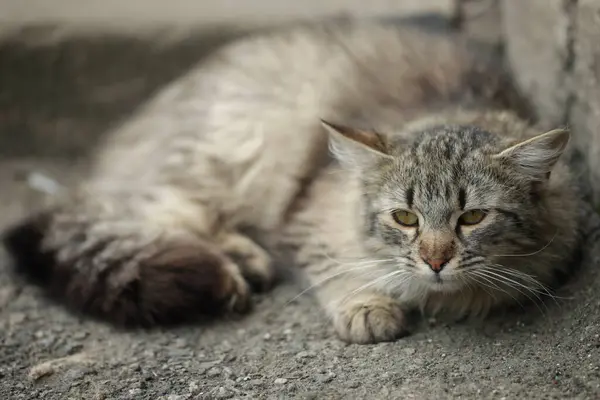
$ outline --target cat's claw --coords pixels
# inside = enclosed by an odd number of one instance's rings
[[[405,313],[398,303],[398,302],[391,298],[380,294],[366,294],[352,299],[341,305],[336,316],[334,318],[334,326],[340,338],[346,342],[362,344],[392,341],[407,334]]]

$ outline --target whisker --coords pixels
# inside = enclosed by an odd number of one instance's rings
[[[352,291],[351,293],[347,294],[340,299],[334,302],[342,303],[347,301],[353,296],[379,283],[386,280],[398,275],[404,274],[405,278],[397,285],[400,285],[407,281],[411,276],[404,271],[398,270],[384,275],[369,282]]]
[[[501,274],[501,270],[497,269],[493,270],[489,269],[486,272],[499,277],[527,289],[528,290],[533,294],[535,294],[538,299],[541,299],[536,295],[544,294],[546,293],[544,293],[539,291],[538,289],[532,288],[528,286],[521,282],[519,282],[506,276]],[[515,279],[517,278],[513,276]]]
[[[553,236],[548,243],[538,250],[531,253],[521,254],[491,254],[487,256],[489,257],[526,257],[534,255],[539,253],[549,247],[556,237],[558,233],[557,229]]]
[[[542,292],[541,294],[543,294],[551,298],[556,301],[556,299],[567,300],[573,300],[573,297],[566,297],[558,296],[552,293],[551,292],[549,287],[545,285],[534,276],[521,271],[498,264],[491,264],[506,273],[517,278],[520,278],[537,286]]]
[[[536,292],[532,291],[529,287],[511,279],[499,274],[494,273],[488,269],[483,268],[479,270],[480,273],[484,273],[487,278],[493,280],[497,282],[505,285],[515,290],[525,297],[530,301],[535,304],[542,314],[545,314],[544,310],[540,307],[539,303],[542,303],[547,309],[547,307]],[[539,301],[536,301],[526,292],[530,292]],[[520,287],[525,290],[525,292],[518,287]]]
[[[484,261],[485,261],[484,257],[477,257],[477,259],[475,259],[475,257],[472,258],[468,260],[470,261],[464,260],[462,264],[459,265],[459,268],[462,270],[466,269],[473,266],[480,264]]]
[[[510,293],[504,289],[484,275],[476,271],[472,271],[471,274],[474,275],[473,277],[478,283],[491,289],[500,291],[504,293],[510,297],[522,308],[524,308],[523,304],[515,297]],[[482,282],[474,278],[476,276],[481,279],[485,280],[486,283],[487,281],[487,285],[482,283]]]
[[[308,292],[316,288],[341,275],[349,273],[354,271],[361,270],[365,270],[373,268],[381,267],[382,269],[386,265],[375,264],[377,265],[371,265],[361,266],[344,270],[333,274],[311,285],[307,288],[303,290],[297,295],[286,303],[285,306],[290,304]]]

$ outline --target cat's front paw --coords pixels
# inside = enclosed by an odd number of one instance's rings
[[[387,296],[378,294],[366,294],[349,300],[339,305],[339,309],[334,317],[334,326],[341,339],[347,342],[352,343],[364,344],[391,341],[407,334],[405,313],[396,300]]]

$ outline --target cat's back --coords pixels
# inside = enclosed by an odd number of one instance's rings
[[[469,62],[466,52],[456,38],[439,36],[417,28],[369,23],[350,22],[339,24],[311,24],[252,35],[227,45],[169,85],[140,109],[133,117],[115,130],[110,136],[100,160],[100,169],[115,173],[114,167],[125,160],[132,165],[126,170],[134,175],[136,159],[176,160],[184,148],[187,153],[211,151],[211,155],[231,159],[246,159],[252,148],[284,148],[296,154],[305,152],[309,132],[320,131],[319,118],[346,118],[350,115],[387,107],[397,109],[418,107],[431,92],[446,93],[456,89],[461,83],[461,76]],[[143,160],[139,168],[148,168]]]
[[[224,47],[167,87],[110,136],[101,154],[91,182],[129,187],[167,186],[189,200],[214,203],[243,223],[270,229],[277,225],[290,202],[327,159],[327,139],[320,122],[321,118],[332,120],[402,121],[433,98],[449,98],[462,87],[465,71],[473,65],[464,43],[456,37],[436,35],[417,28],[362,22],[339,24],[311,24],[249,36]]]

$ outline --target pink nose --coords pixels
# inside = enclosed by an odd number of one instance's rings
[[[449,261],[449,259],[427,259],[423,258],[423,261],[428,264],[431,269],[435,272],[438,273],[446,266]]]

